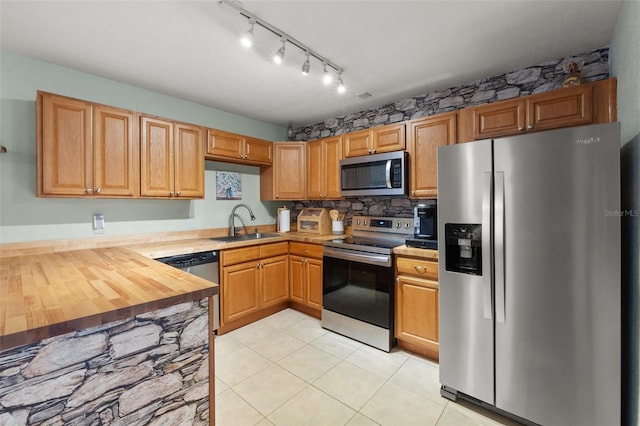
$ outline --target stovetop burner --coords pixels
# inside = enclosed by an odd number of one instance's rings
[[[404,244],[406,237],[413,235],[413,218],[379,217],[375,217],[355,216],[352,222],[353,235],[342,238],[338,238],[326,241],[323,245],[331,247],[386,254],[390,254],[393,248]]]

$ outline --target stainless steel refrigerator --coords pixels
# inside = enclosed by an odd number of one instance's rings
[[[450,399],[463,398],[504,411],[532,423],[547,425],[613,425],[621,422],[621,313],[619,123],[608,123],[447,146],[438,149],[439,300],[440,304],[440,370],[441,394]]]

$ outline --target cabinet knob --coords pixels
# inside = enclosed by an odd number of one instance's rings
[[[533,127],[533,124],[529,124],[528,127],[528,129],[533,129],[534,125]]]
[[[181,195],[181,191],[178,191],[176,195],[176,196],[180,196]]]
[[[91,188],[87,188],[86,191],[87,193],[91,194],[93,191],[93,189]]]
[[[276,199],[280,197],[279,196],[277,193],[275,196]]]
[[[523,125],[522,127],[521,125],[519,128],[518,126],[518,131],[523,131],[524,129]]]
[[[176,194],[172,191],[172,192],[169,193],[169,196],[172,197]]]
[[[96,193],[101,193],[101,189],[102,191],[101,187],[99,187],[96,189]]]
[[[373,155],[374,154],[376,153],[376,149],[374,148],[372,151]]]
[[[370,149],[368,149],[368,153],[371,154],[372,152],[372,150]]]
[[[414,265],[414,268],[417,272],[422,274],[426,272],[426,268],[422,266],[416,265]]]

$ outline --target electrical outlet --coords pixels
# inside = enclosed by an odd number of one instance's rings
[[[104,232],[104,227],[105,223],[104,219],[104,215],[100,213],[93,215],[93,230],[94,234],[103,234]]]

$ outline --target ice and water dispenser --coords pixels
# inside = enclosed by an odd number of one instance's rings
[[[481,245],[482,231],[482,226],[479,224],[445,224],[446,271],[456,272],[474,275],[482,275],[482,249]]]

